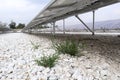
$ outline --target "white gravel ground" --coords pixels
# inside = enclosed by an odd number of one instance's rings
[[[47,55],[56,53],[55,52],[55,50],[51,47],[52,43],[51,42],[48,38],[35,36],[22,33],[11,33],[7,34],[0,34],[0,80],[120,80],[120,59],[117,58],[113,59],[107,55],[108,56],[104,56],[100,53],[104,53],[104,49],[100,50],[102,51],[97,50],[97,48],[90,48],[82,51],[83,54],[84,52],[84,56],[80,57],[72,57],[68,55],[60,55],[60,57],[58,61],[55,66],[56,67],[50,68],[52,69],[41,67],[43,66],[38,66],[34,61],[34,59],[40,57],[44,54]],[[35,43],[40,45],[39,49],[35,50],[33,50],[30,40],[31,41]],[[120,54],[119,52],[120,52],[119,48],[118,48],[115,53],[115,55],[120,56],[120,55],[117,55],[117,53]]]

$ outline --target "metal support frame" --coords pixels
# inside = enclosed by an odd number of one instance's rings
[[[93,11],[93,31],[92,35],[96,34],[94,33],[95,29],[95,11]]]
[[[86,27],[89,31],[93,33],[93,31],[81,20],[78,15],[75,15],[76,18]]]
[[[32,32],[31,29],[28,29],[28,33],[31,33]]]
[[[39,25],[37,25],[36,30],[38,34],[39,31]]]
[[[55,35],[55,22],[53,22],[53,35]]]
[[[65,34],[65,19],[63,19],[63,34]]]

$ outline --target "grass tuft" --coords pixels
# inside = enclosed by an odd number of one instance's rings
[[[42,66],[51,68],[54,67],[56,61],[58,60],[59,56],[58,54],[52,54],[54,55],[46,56],[45,55],[39,59],[36,59],[35,62],[39,65],[37,66]]]
[[[67,40],[59,43],[58,42],[53,45],[55,49],[56,49],[58,53],[69,54],[72,56],[76,56],[78,54],[79,48],[79,43],[78,45],[75,41],[71,40]]]

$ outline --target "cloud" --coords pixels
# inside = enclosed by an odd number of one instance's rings
[[[0,0],[0,21],[6,22],[9,23],[10,21],[11,20],[12,20],[18,23],[20,22],[24,23],[28,23],[31,19],[32,21],[32,17],[33,19],[38,13],[46,4],[42,3],[43,4],[38,3],[40,4],[33,3],[35,2],[31,0]]]
[[[2,3],[0,6],[6,6],[8,8],[9,7],[13,7],[11,8],[16,7],[21,7],[26,5],[27,3],[28,5],[28,1],[24,0],[1,0],[1,4]]]
[[[120,19],[120,15],[119,17],[120,13],[120,9],[119,11],[120,3],[116,3],[118,4],[114,4],[103,8],[98,9],[96,12],[96,17],[97,21],[104,21],[109,20]]]
[[[1,3],[3,4],[0,4],[0,9],[7,12],[8,11],[14,11],[12,12],[17,11],[21,12],[19,11],[25,11],[31,9],[29,8],[33,9],[35,6],[35,5],[26,0],[2,0]]]
[[[30,22],[44,7],[51,1],[49,0],[0,0],[0,21],[10,23],[11,19],[12,20],[18,23],[24,23],[28,24],[28,22]],[[120,7],[120,3],[116,4],[115,4],[107,7],[101,8],[96,11],[96,21],[101,21],[115,19],[120,19],[120,10],[118,8]],[[90,22],[92,22],[92,16],[91,12],[89,13],[81,14],[79,15],[81,19],[87,23]],[[74,17],[69,17],[71,18],[67,18],[66,21],[66,26],[67,24],[69,25],[76,24],[80,24],[80,22]],[[57,24],[59,24],[63,23],[61,22],[59,23]]]

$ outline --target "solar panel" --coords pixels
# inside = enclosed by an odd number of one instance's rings
[[[77,14],[81,14],[87,12],[92,11],[105,6],[119,2],[119,0],[53,0],[42,10],[44,11],[41,11],[28,25],[24,28],[26,29],[37,26],[38,25],[40,25],[56,21],[62,19],[66,18],[70,16],[76,15]]]

